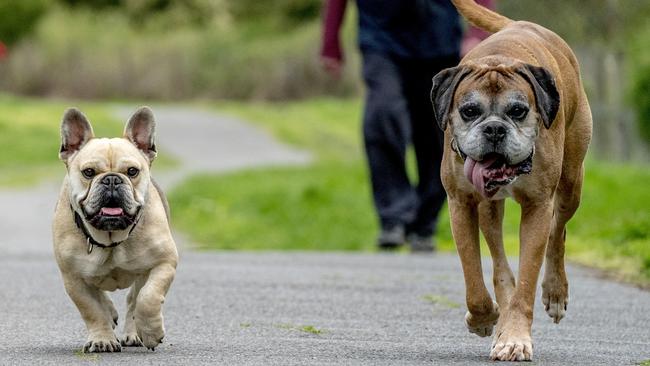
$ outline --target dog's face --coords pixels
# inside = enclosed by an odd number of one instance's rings
[[[481,193],[488,197],[495,193],[499,187],[513,182],[517,176],[531,171],[535,143],[541,127],[550,128],[558,109],[559,96],[552,77],[545,69],[520,63],[511,65],[463,65],[442,71],[434,79],[432,98],[437,121],[442,129],[451,128],[452,147],[465,161],[465,174]]]
[[[129,229],[136,221],[142,207],[146,202],[150,181],[150,166],[156,155],[154,140],[155,126],[153,114],[149,108],[143,106],[129,120],[126,125],[123,138],[94,138],[91,125],[83,114],[75,109],[69,109],[64,116],[61,129],[62,142],[60,157],[67,166],[70,200],[73,210],[78,213],[85,222],[97,230],[113,232]]]

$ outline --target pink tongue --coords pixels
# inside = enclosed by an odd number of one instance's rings
[[[101,213],[102,215],[111,216],[119,216],[123,214],[123,209],[118,207],[116,208],[103,207],[102,209],[101,207]]]
[[[468,156],[465,161],[464,166],[464,173],[468,180],[474,185],[478,192],[482,194],[486,198],[487,194],[485,190],[485,170],[496,161],[497,157],[493,157],[487,158],[480,162],[477,162]]]

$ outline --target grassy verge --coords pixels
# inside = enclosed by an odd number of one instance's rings
[[[0,157],[0,187],[15,187],[28,185],[36,183],[40,180],[62,176],[64,169],[63,165],[58,159],[58,154],[60,143],[60,135],[59,130],[63,111],[70,106],[77,106],[86,114],[91,121],[96,136],[120,136],[123,130],[124,122],[116,120],[110,111],[110,105],[106,104],[22,98],[0,94],[0,145],[4,149]],[[165,157],[163,152],[163,157],[156,164],[164,167],[174,166],[173,158]]]
[[[186,182],[171,193],[174,221],[205,248],[250,249],[357,250],[372,249],[377,227],[369,191],[367,174],[360,141],[360,102],[356,100],[317,99],[303,102],[276,104],[219,103],[215,109],[252,121],[284,141],[314,153],[317,161],[309,167],[259,169],[225,175],[210,175],[198,176]],[[650,181],[650,170],[647,166],[617,165],[588,161],[582,206],[568,227],[567,255],[573,261],[609,270],[633,280],[650,280],[650,192],[643,183]],[[504,229],[506,245],[509,254],[517,255],[518,239],[519,209],[517,204],[508,199]],[[454,250],[446,208],[441,215],[438,230],[438,245],[444,250]]]

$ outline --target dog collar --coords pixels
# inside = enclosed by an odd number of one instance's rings
[[[71,206],[71,210],[73,211],[76,225],[82,232],[86,238],[87,246],[88,246],[87,251],[90,255],[95,245],[103,249],[115,247],[123,243],[123,241],[117,242],[112,243],[108,245],[97,242],[90,234],[85,226],[81,217]],[[138,214],[136,220],[130,230],[128,235],[130,235],[138,224],[140,217]]]
[[[455,139],[453,137],[451,140],[451,149],[464,161],[466,160],[467,156],[458,146]]]

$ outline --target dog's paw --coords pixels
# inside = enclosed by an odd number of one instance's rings
[[[142,342],[145,347],[153,351],[155,347],[162,343],[165,333],[162,321],[162,318],[150,322],[146,322],[138,321],[136,317],[136,323],[137,333]]]
[[[113,336],[112,338],[108,337],[90,337],[86,344],[84,345],[83,350],[84,353],[107,352],[121,352],[121,346],[119,341]]]
[[[491,360],[508,361],[532,361],[533,351],[532,340],[529,333],[514,328],[502,330],[502,328],[499,326],[496,334],[492,343],[492,348],[490,354]]]
[[[529,337],[524,337],[520,338],[516,337],[507,337],[501,336],[493,346],[490,355],[491,360],[508,361],[531,361],[533,354],[532,342]]]
[[[568,295],[568,286],[567,282],[553,279],[546,279],[546,277],[542,285],[542,295],[541,297],[547,313],[553,320],[556,324],[560,322],[563,317],[565,316],[569,300]]]
[[[465,316],[465,324],[470,333],[474,333],[481,337],[486,337],[492,335],[493,329],[497,322],[499,318],[499,314],[498,305],[494,302],[493,312],[486,315],[481,316],[473,314],[468,311]]]
[[[144,331],[138,330],[138,334],[141,340],[143,345],[150,350],[154,351],[157,346],[163,342],[164,335],[164,330],[161,328],[155,330],[149,331]]]
[[[142,341],[138,335],[136,334],[128,334],[123,336],[120,340],[121,345],[125,347],[143,347],[144,345]]]

